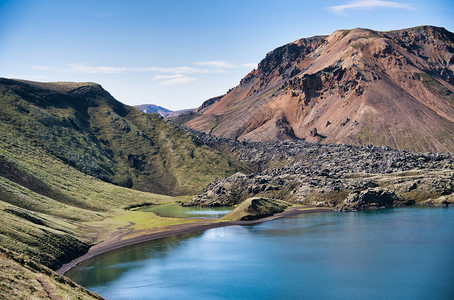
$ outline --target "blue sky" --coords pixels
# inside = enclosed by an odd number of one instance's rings
[[[0,76],[40,81],[91,81],[99,83],[117,99],[129,105],[153,103],[175,110],[199,106],[206,99],[225,93],[229,88],[233,87],[263,59],[266,53],[282,45],[304,37],[329,34],[338,29],[347,29],[362,27],[378,30],[391,30],[423,25],[441,26],[454,32],[454,1],[433,0],[429,1],[384,1],[376,0],[354,1],[303,1],[289,0],[271,1],[267,0],[193,1],[172,0],[162,1],[139,1],[89,0],[85,1],[41,0],[0,0]]]

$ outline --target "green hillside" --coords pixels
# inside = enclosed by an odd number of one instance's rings
[[[282,212],[292,205],[292,204],[281,200],[268,198],[258,197],[252,197],[247,199],[242,202],[233,210],[223,217],[224,220],[243,221],[249,221],[269,217]]]
[[[13,152],[16,147],[36,148],[87,174],[108,182],[139,190],[171,195],[193,194],[202,190],[207,184],[215,179],[224,177],[245,169],[245,165],[231,159],[199,143],[179,128],[156,114],[146,114],[135,108],[124,105],[116,100],[99,85],[91,83],[39,83],[4,79],[0,79],[0,131],[2,135],[2,150],[5,146]]]
[[[135,108],[124,105],[116,100],[98,85],[91,83],[39,83],[4,79],[0,79],[0,220],[0,266],[4,271],[1,277],[0,298],[21,297],[21,290],[30,292],[23,294],[44,298],[54,293],[64,297],[73,291],[82,298],[95,297],[52,271],[74,258],[83,254],[93,245],[109,238],[113,233],[130,229],[154,229],[189,221],[164,218],[152,214],[123,210],[129,206],[144,203],[165,203],[181,201],[176,195],[189,195],[201,191],[209,182],[232,174],[238,171],[246,172],[250,170],[246,165],[217,152],[207,146],[201,144],[182,130],[156,114],[146,114]]]

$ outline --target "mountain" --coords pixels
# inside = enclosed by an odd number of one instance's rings
[[[186,113],[193,111],[195,109],[181,109],[183,110],[179,110],[173,111],[167,114],[166,118],[170,118],[179,116]]]
[[[301,39],[278,48],[267,54],[255,69],[242,79],[238,86],[200,114],[195,114],[184,124],[197,130],[223,137],[263,141],[273,141],[289,139],[304,139],[311,142],[386,145],[393,148],[414,151],[454,151],[454,34],[445,29],[431,26],[423,26],[408,29],[385,32],[380,32],[367,29],[339,30],[328,36],[319,36]]]
[[[172,111],[166,108],[152,104],[144,104],[140,105],[135,106],[145,113],[156,113],[160,114],[163,118],[175,117],[188,112],[193,111],[193,109],[186,109],[174,111]]]
[[[167,117],[168,114],[172,113],[172,111],[168,109],[157,105],[151,104],[143,104],[141,105],[137,105],[135,106],[145,113],[157,113],[164,117]]]
[[[99,85],[91,83],[41,83],[4,79],[0,79],[1,104],[0,109],[0,124],[7,143],[14,145],[25,140],[30,147],[38,148],[59,160],[87,174],[111,183],[144,191],[173,195],[192,194],[199,191],[215,178],[222,178],[245,168],[245,165],[235,161],[205,146],[199,145],[197,141],[173,124],[156,114],[146,114],[135,108],[127,106],[116,100]]]

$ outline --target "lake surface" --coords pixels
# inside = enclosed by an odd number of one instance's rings
[[[187,218],[202,219],[215,219],[220,218],[225,215],[233,209],[233,207],[183,207],[177,204],[167,204],[165,205],[161,205],[151,206],[139,209],[141,211],[146,211],[153,212],[163,217]]]
[[[319,213],[275,220],[251,226],[235,226],[220,228],[158,240],[113,251],[84,262],[65,275],[107,299],[454,299],[454,208],[401,208],[387,210],[350,213]]]

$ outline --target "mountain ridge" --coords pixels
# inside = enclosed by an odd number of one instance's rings
[[[173,111],[164,107],[153,104],[142,104],[133,106],[139,109],[145,113],[157,113],[163,117],[166,118],[176,117],[182,114],[184,114],[192,111],[196,109],[185,109]]]

